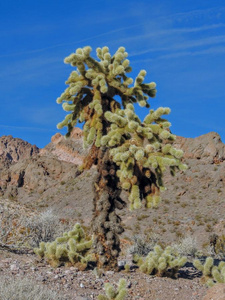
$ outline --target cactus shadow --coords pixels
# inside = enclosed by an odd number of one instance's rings
[[[187,262],[178,272],[178,278],[180,278],[192,280],[195,278],[200,278],[202,276],[202,272],[196,269],[193,264],[192,262]]]

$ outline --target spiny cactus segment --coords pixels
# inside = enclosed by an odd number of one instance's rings
[[[202,278],[203,282],[204,282],[210,287],[214,285],[216,283],[225,283],[225,261],[221,261],[218,266],[215,266],[214,263],[214,259],[211,257],[207,257],[205,262],[203,265],[198,259],[194,260],[193,264],[198,270],[202,272],[203,277]]]
[[[184,266],[187,261],[187,259],[185,256],[181,257],[175,255],[172,250],[172,247],[168,246],[163,250],[161,246],[159,245],[155,245],[154,250],[149,252],[149,254],[144,258],[143,258],[136,256],[134,259],[137,263],[141,271],[149,275],[163,276],[168,275],[168,276],[173,277],[177,275],[177,271],[178,271],[180,267]]]
[[[42,242],[40,243],[39,248],[35,248],[34,251],[39,257],[44,258],[53,266],[59,266],[60,264],[69,262],[74,265],[79,262],[85,266],[89,261],[93,261],[94,259],[93,255],[88,254],[88,250],[92,247],[92,240],[87,240],[85,233],[83,229],[79,223],[77,223],[72,230],[63,234],[63,236],[56,238],[56,240],[52,242],[46,242],[48,243]]]
[[[119,281],[118,287],[117,290],[109,283],[106,283],[105,286],[105,290],[106,296],[104,295],[99,295],[97,299],[100,300],[125,300],[127,293],[126,284],[126,280],[122,278]]]

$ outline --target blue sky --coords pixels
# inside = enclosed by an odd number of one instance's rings
[[[0,0],[0,89],[1,95],[0,118],[0,136],[10,134],[14,137],[18,137],[38,146],[43,147],[50,142],[51,136],[58,132],[64,133],[56,129],[56,124],[64,118],[65,114],[60,105],[56,104],[55,100],[66,88],[65,82],[73,68],[63,63],[63,59],[79,47],[90,45],[93,49],[94,56],[96,47],[108,46],[112,54],[118,47],[124,46],[129,54],[134,78],[141,68],[147,71],[146,81],[156,81],[158,92],[156,98],[150,100],[150,107],[169,106],[172,110],[168,118],[172,125],[171,130],[175,134],[187,137],[195,137],[214,130],[219,133],[225,143],[225,6],[224,0],[219,1],[197,0],[163,0],[159,1],[143,0],[138,1],[112,0],[79,1],[75,0],[54,1],[46,0],[31,1],[25,0]],[[137,109],[138,114],[142,119],[147,111],[143,109]]]

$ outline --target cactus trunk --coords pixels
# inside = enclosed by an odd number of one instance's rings
[[[119,236],[124,230],[121,225],[121,218],[115,213],[116,208],[121,209],[124,207],[124,202],[120,198],[121,189],[118,186],[118,178],[116,175],[117,166],[109,157],[109,150],[107,149],[100,148],[99,151],[97,167],[98,169],[98,175],[94,183],[94,213],[92,223],[93,232],[95,237],[93,248],[96,255],[98,267],[110,270],[111,269],[118,269],[117,260],[120,250],[120,243]]]

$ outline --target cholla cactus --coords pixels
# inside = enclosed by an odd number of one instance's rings
[[[87,266],[88,261],[93,260],[93,255],[87,254],[92,245],[92,240],[87,240],[83,229],[78,222],[71,231],[64,233],[62,237],[58,237],[55,241],[46,243],[42,242],[40,243],[39,248],[35,248],[34,251],[39,257],[44,258],[53,266],[58,266],[62,263],[70,262],[73,265],[79,262]]]
[[[126,280],[121,278],[119,282],[117,290],[115,290],[113,286],[111,284],[107,283],[105,284],[105,288],[106,296],[102,295],[100,295],[98,296],[98,300],[112,300],[110,299],[119,300],[124,300],[126,297],[127,292],[126,285]]]
[[[213,286],[216,283],[225,283],[225,262],[223,261],[220,262],[218,266],[216,266],[214,265],[214,261],[212,257],[208,257],[203,265],[200,261],[196,259],[193,263],[196,268],[202,272],[202,281],[206,283],[209,287]]]
[[[170,133],[169,128],[171,124],[167,120],[162,118],[162,115],[166,115],[170,113],[170,109],[161,107],[156,110],[151,109],[149,113],[142,122],[135,113],[133,103],[137,102],[142,108],[151,106],[147,103],[148,97],[154,97],[156,93],[156,85],[153,81],[147,84],[143,82],[146,75],[146,70],[141,70],[135,80],[134,86],[130,86],[134,80],[126,75],[131,71],[127,57],[128,55],[124,47],[120,47],[112,57],[109,51],[108,47],[98,48],[97,55],[100,61],[95,60],[90,57],[91,47],[78,48],[75,54],[72,54],[65,59],[65,62],[77,67],[77,71],[73,71],[66,82],[69,86],[57,100],[57,104],[65,101],[62,105],[64,110],[70,112],[66,117],[64,121],[58,124],[59,129],[65,126],[69,128],[66,136],[69,136],[77,121],[85,122],[83,129],[84,135],[84,147],[93,144],[97,147],[101,147],[105,146],[111,149],[110,156],[119,168],[116,173],[120,181],[121,187],[129,192],[130,196],[130,209],[141,208],[141,198],[145,198],[145,205],[148,207],[157,206],[160,200],[158,188],[163,187],[162,174],[168,166],[173,174],[176,168],[183,170],[187,167],[179,161],[183,155],[182,150],[178,150],[172,147],[171,142],[175,141],[175,135]],[[140,189],[140,185],[143,175],[148,179],[148,183],[152,181],[153,172],[157,179],[155,186],[153,187],[146,182],[144,194]],[[113,98],[116,94],[121,97],[122,105],[122,109],[120,103]],[[141,175],[137,176],[137,169],[141,171]]]
[[[164,251],[161,246],[157,245],[154,247],[154,251],[149,252],[145,259],[136,257],[136,260],[138,264],[141,271],[147,274],[152,275],[163,276],[168,275],[172,277],[176,276],[177,272],[181,266],[182,268],[187,261],[187,259],[184,255],[183,257],[175,256],[173,252],[172,253],[172,248],[173,247],[167,246]]]
[[[182,150],[175,149],[172,144],[176,137],[169,130],[171,124],[161,116],[170,114],[170,109],[161,107],[155,110],[151,109],[143,121],[135,114],[134,103],[138,103],[142,107],[149,107],[148,98],[156,95],[156,86],[155,82],[145,83],[146,70],[141,70],[134,81],[128,74],[132,70],[124,47],[120,47],[114,55],[110,54],[108,47],[97,48],[98,61],[90,56],[91,46],[78,49],[64,60],[78,69],[71,73],[66,83],[68,87],[57,100],[68,113],[65,118],[57,127],[61,128],[67,125],[68,131],[65,137],[69,137],[73,128],[78,122],[83,123],[83,135],[84,147],[90,146],[89,153],[84,160],[81,170],[90,168],[93,164],[97,165],[98,175],[94,187],[95,194],[94,203],[94,215],[92,227],[97,238],[95,245],[97,256],[101,261],[100,267],[107,264],[110,260],[115,262],[110,264],[115,266],[120,249],[117,234],[121,233],[120,218],[115,215],[115,208],[122,208],[124,204],[119,197],[122,188],[129,193],[130,210],[141,208],[143,202],[147,209],[156,206],[160,203],[160,189],[164,189],[162,179],[163,173],[168,166],[173,176],[176,170],[183,170],[187,167],[180,161],[183,154]]]

